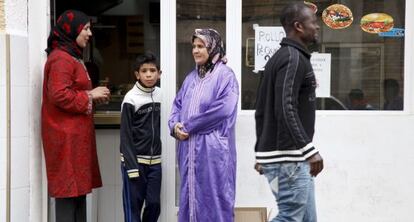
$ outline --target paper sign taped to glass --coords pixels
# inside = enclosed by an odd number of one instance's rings
[[[254,62],[255,68],[253,71],[257,73],[264,70],[264,68],[267,62],[280,47],[280,43],[286,35],[284,31],[282,26],[262,26],[254,25],[255,35]],[[319,97],[330,97],[331,69],[331,53],[312,53],[311,62],[315,75],[317,81],[316,96]]]
[[[280,44],[282,40],[286,35],[284,30],[282,26],[263,26],[253,25],[253,29],[255,30],[255,34],[254,61],[255,67],[254,72],[263,71],[265,65],[272,55],[280,48]]]

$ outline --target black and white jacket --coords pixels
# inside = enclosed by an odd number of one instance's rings
[[[281,43],[281,47],[271,58],[267,63],[265,67],[264,75],[261,81],[257,96],[255,117],[256,121],[256,133],[257,139],[255,147],[256,161],[260,163],[295,162],[305,160],[318,152],[312,143],[314,132],[316,101],[315,93],[316,81],[310,61],[311,54],[307,50],[297,42],[288,38],[284,38]]]
[[[154,164],[159,164],[161,160],[160,120],[161,93],[159,87],[149,88],[145,88],[138,82],[136,82],[135,86],[126,94],[122,103],[121,114],[120,139],[120,144],[121,160],[130,178],[139,177],[138,163],[151,165]]]

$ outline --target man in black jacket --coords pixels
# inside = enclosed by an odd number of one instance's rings
[[[255,117],[256,121],[256,130],[257,140],[255,148],[256,156],[256,170],[265,175],[276,198],[279,210],[278,215],[271,221],[276,222],[288,221],[293,222],[317,222],[314,197],[314,186],[313,177],[319,174],[323,168],[323,161],[318,151],[312,143],[314,131],[316,99],[315,95],[316,81],[310,61],[311,55],[306,46],[317,41],[319,28],[316,16],[310,8],[302,3],[292,3],[283,9],[280,20],[287,35],[281,42],[281,47],[266,64],[263,78],[258,91]]]

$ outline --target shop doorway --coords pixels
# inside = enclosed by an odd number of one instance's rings
[[[97,106],[95,112],[95,126],[97,130],[97,148],[103,184],[102,188],[96,190],[87,197],[87,212],[88,222],[123,221],[122,202],[122,184],[120,172],[119,143],[119,125],[121,104],[124,96],[135,83],[133,65],[137,56],[147,51],[151,51],[160,59],[160,0],[90,0],[86,1],[80,0],[50,0],[50,23],[52,27],[59,15],[67,9],[73,9],[82,11],[91,17],[93,37],[84,53],[84,60],[94,86],[105,85],[111,90],[111,100],[108,104]],[[48,222],[55,222],[54,207],[54,201],[51,197],[48,202]]]

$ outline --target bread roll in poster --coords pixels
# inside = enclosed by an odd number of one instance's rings
[[[313,3],[311,2],[304,1],[305,6],[306,5],[316,14],[318,10],[317,6]]]
[[[387,32],[391,30],[394,26],[394,22],[393,18],[389,15],[385,13],[372,13],[364,16],[361,19],[360,25],[363,31],[374,34],[383,32]]]

